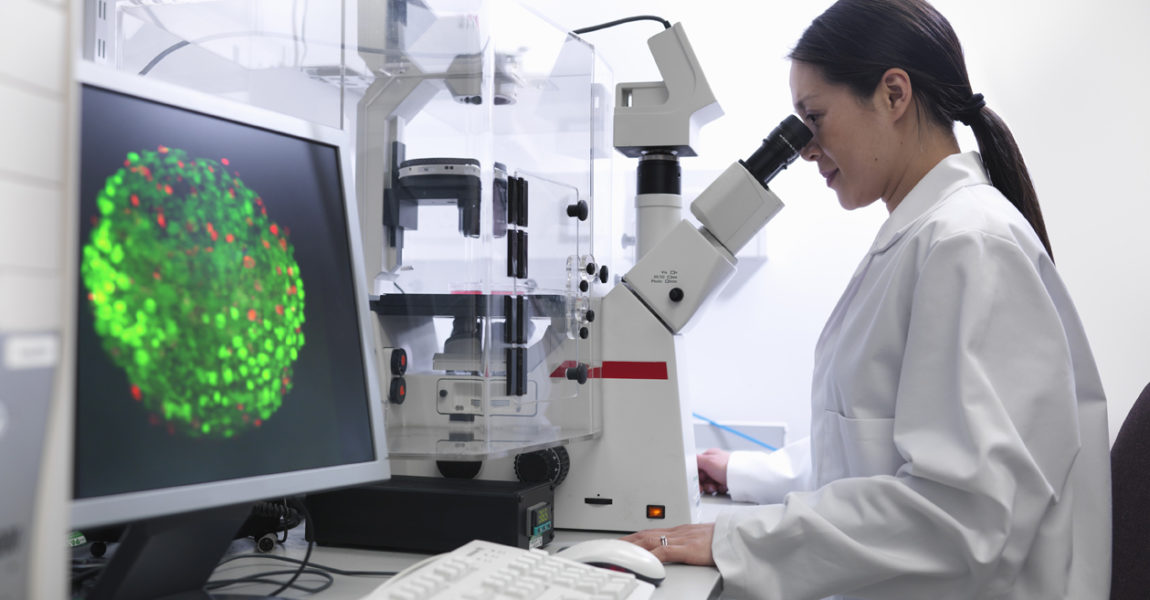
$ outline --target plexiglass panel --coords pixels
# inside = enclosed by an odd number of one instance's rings
[[[597,401],[586,376],[594,358],[586,331],[588,299],[602,283],[594,246],[593,194],[603,161],[594,158],[604,137],[605,73],[589,45],[514,2],[402,2],[383,0],[358,5],[357,57],[350,62],[353,70],[371,75],[355,111],[359,156],[357,178],[368,258],[367,276],[373,283],[381,346],[408,353],[402,402],[394,396],[386,409],[391,456],[475,460],[592,437],[600,431]]]
[[[347,81],[345,40],[347,12],[354,9],[356,0],[85,0],[85,59],[110,67],[213,94],[338,129],[344,125],[343,98]]]

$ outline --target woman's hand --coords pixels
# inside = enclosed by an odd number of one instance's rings
[[[703,524],[689,524],[667,529],[654,529],[641,531],[622,538],[652,552],[662,563],[683,563],[692,565],[715,566],[711,546],[714,534],[714,522]]]
[[[727,478],[727,469],[730,458],[730,452],[715,448],[710,448],[697,456],[697,461],[700,485],[701,491],[706,494],[724,494],[728,493]]]

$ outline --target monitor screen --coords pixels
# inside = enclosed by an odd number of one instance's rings
[[[239,107],[237,119],[228,114],[229,102],[206,100],[207,111],[169,91],[158,95],[88,84],[81,87],[76,353],[73,527],[111,523],[387,478],[382,423],[365,330],[367,298],[354,233],[358,233],[341,144],[314,134],[317,128],[291,119],[281,129],[275,116]]]

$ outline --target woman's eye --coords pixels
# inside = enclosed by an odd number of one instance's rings
[[[807,117],[808,121],[813,125],[817,124],[818,119],[822,116],[820,115],[812,114],[808,114]]]

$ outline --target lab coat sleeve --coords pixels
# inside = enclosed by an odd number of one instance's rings
[[[726,589],[733,597],[815,599],[837,594],[860,598],[944,600],[979,597],[1011,597],[1008,589],[991,589],[990,584],[1009,587],[1010,571],[1025,561],[1043,517],[1059,497],[1080,445],[1070,351],[1058,313],[1031,261],[1015,243],[982,233],[966,233],[937,241],[918,259],[905,346],[898,378],[892,440],[853,438],[858,452],[890,452],[898,468],[894,474],[837,479],[814,491],[789,494],[782,504],[726,514],[717,519],[712,550]]]
[[[804,437],[770,453],[757,451],[735,451],[731,453],[727,469],[727,486],[732,501],[749,502],[760,504],[777,503],[789,492],[810,489],[811,458],[809,437]]]

